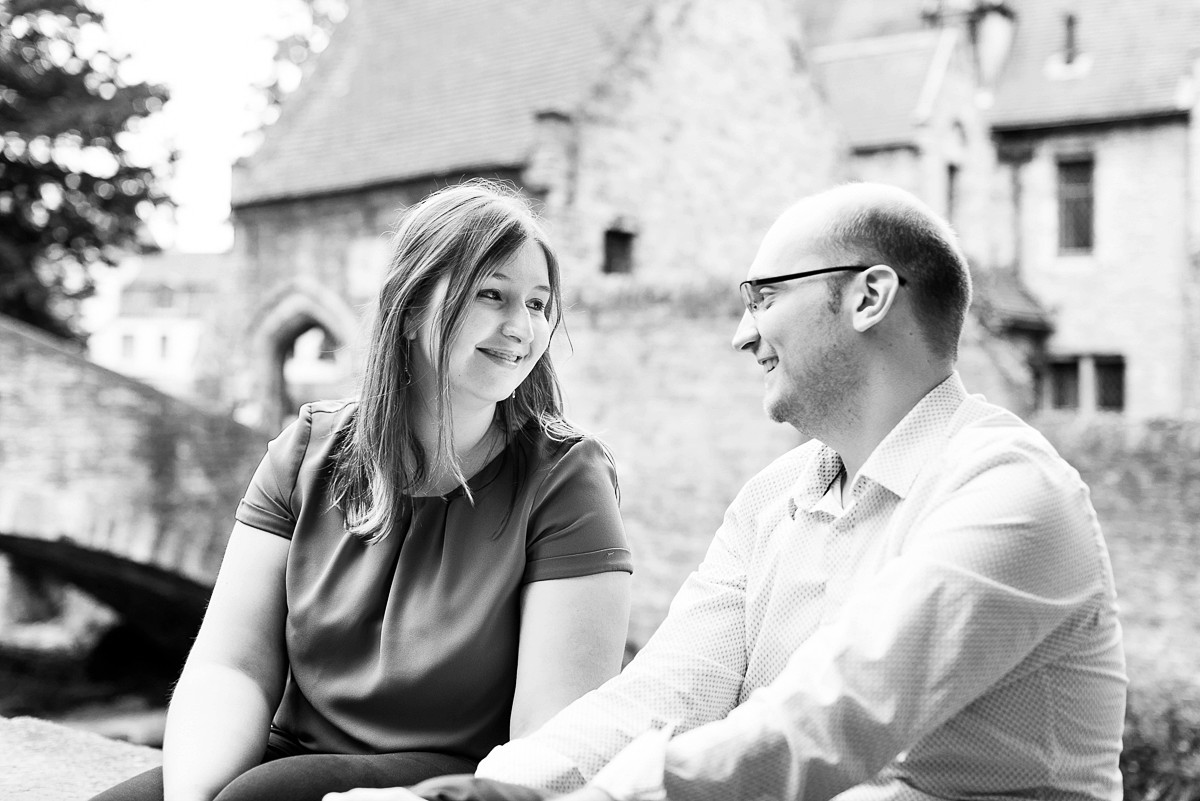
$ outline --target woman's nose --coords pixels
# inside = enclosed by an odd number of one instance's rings
[[[514,307],[514,311],[508,313],[502,325],[502,333],[506,336],[521,342],[529,342],[533,337],[529,310],[522,305]]]

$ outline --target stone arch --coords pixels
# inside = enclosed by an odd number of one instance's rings
[[[342,367],[348,379],[357,375],[360,367],[361,331],[360,319],[342,298],[324,287],[308,282],[296,281],[281,287],[268,295],[252,312],[250,319],[254,321],[249,334],[253,387],[247,418],[257,417],[257,424],[270,430],[277,430],[297,411],[289,396],[284,374],[284,365],[298,337],[313,328],[322,329],[342,356]]]

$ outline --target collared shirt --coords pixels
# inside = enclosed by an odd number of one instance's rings
[[[1119,767],[1126,681],[1110,563],[1086,486],[1043,437],[1013,415],[965,391],[956,373],[925,396],[876,448],[852,483],[845,508],[828,494],[843,466],[836,452],[814,441],[787,453],[750,481],[732,503],[702,564],[685,582],[660,629],[622,674],[571,705],[533,735],[497,748],[481,763],[477,775],[565,793],[591,779],[619,800],[667,798],[677,801],[838,798],[842,801],[983,797],[1043,799],[1120,799]]]

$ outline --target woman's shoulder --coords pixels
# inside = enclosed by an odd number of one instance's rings
[[[318,440],[331,436],[341,431],[349,425],[357,408],[357,400],[352,398],[313,401],[304,404],[300,407],[296,424],[310,430],[312,440]]]
[[[529,459],[534,469],[552,468],[564,461],[601,462],[613,463],[613,456],[607,445],[598,437],[565,423],[558,426],[549,426],[534,420],[518,433],[517,440]]]

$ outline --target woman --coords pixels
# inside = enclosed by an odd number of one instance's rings
[[[493,746],[530,730],[619,670],[629,610],[629,557],[618,512],[615,469],[603,446],[565,423],[548,347],[561,307],[558,266],[542,230],[518,195],[481,182],[443,189],[405,212],[394,237],[391,265],[382,289],[362,386],[357,401],[312,403],[272,442],[243,499],[207,612],[169,706],[162,767],[98,795],[97,800],[150,799],[172,801],[314,800],[333,790],[409,784],[437,774],[469,772]]]

